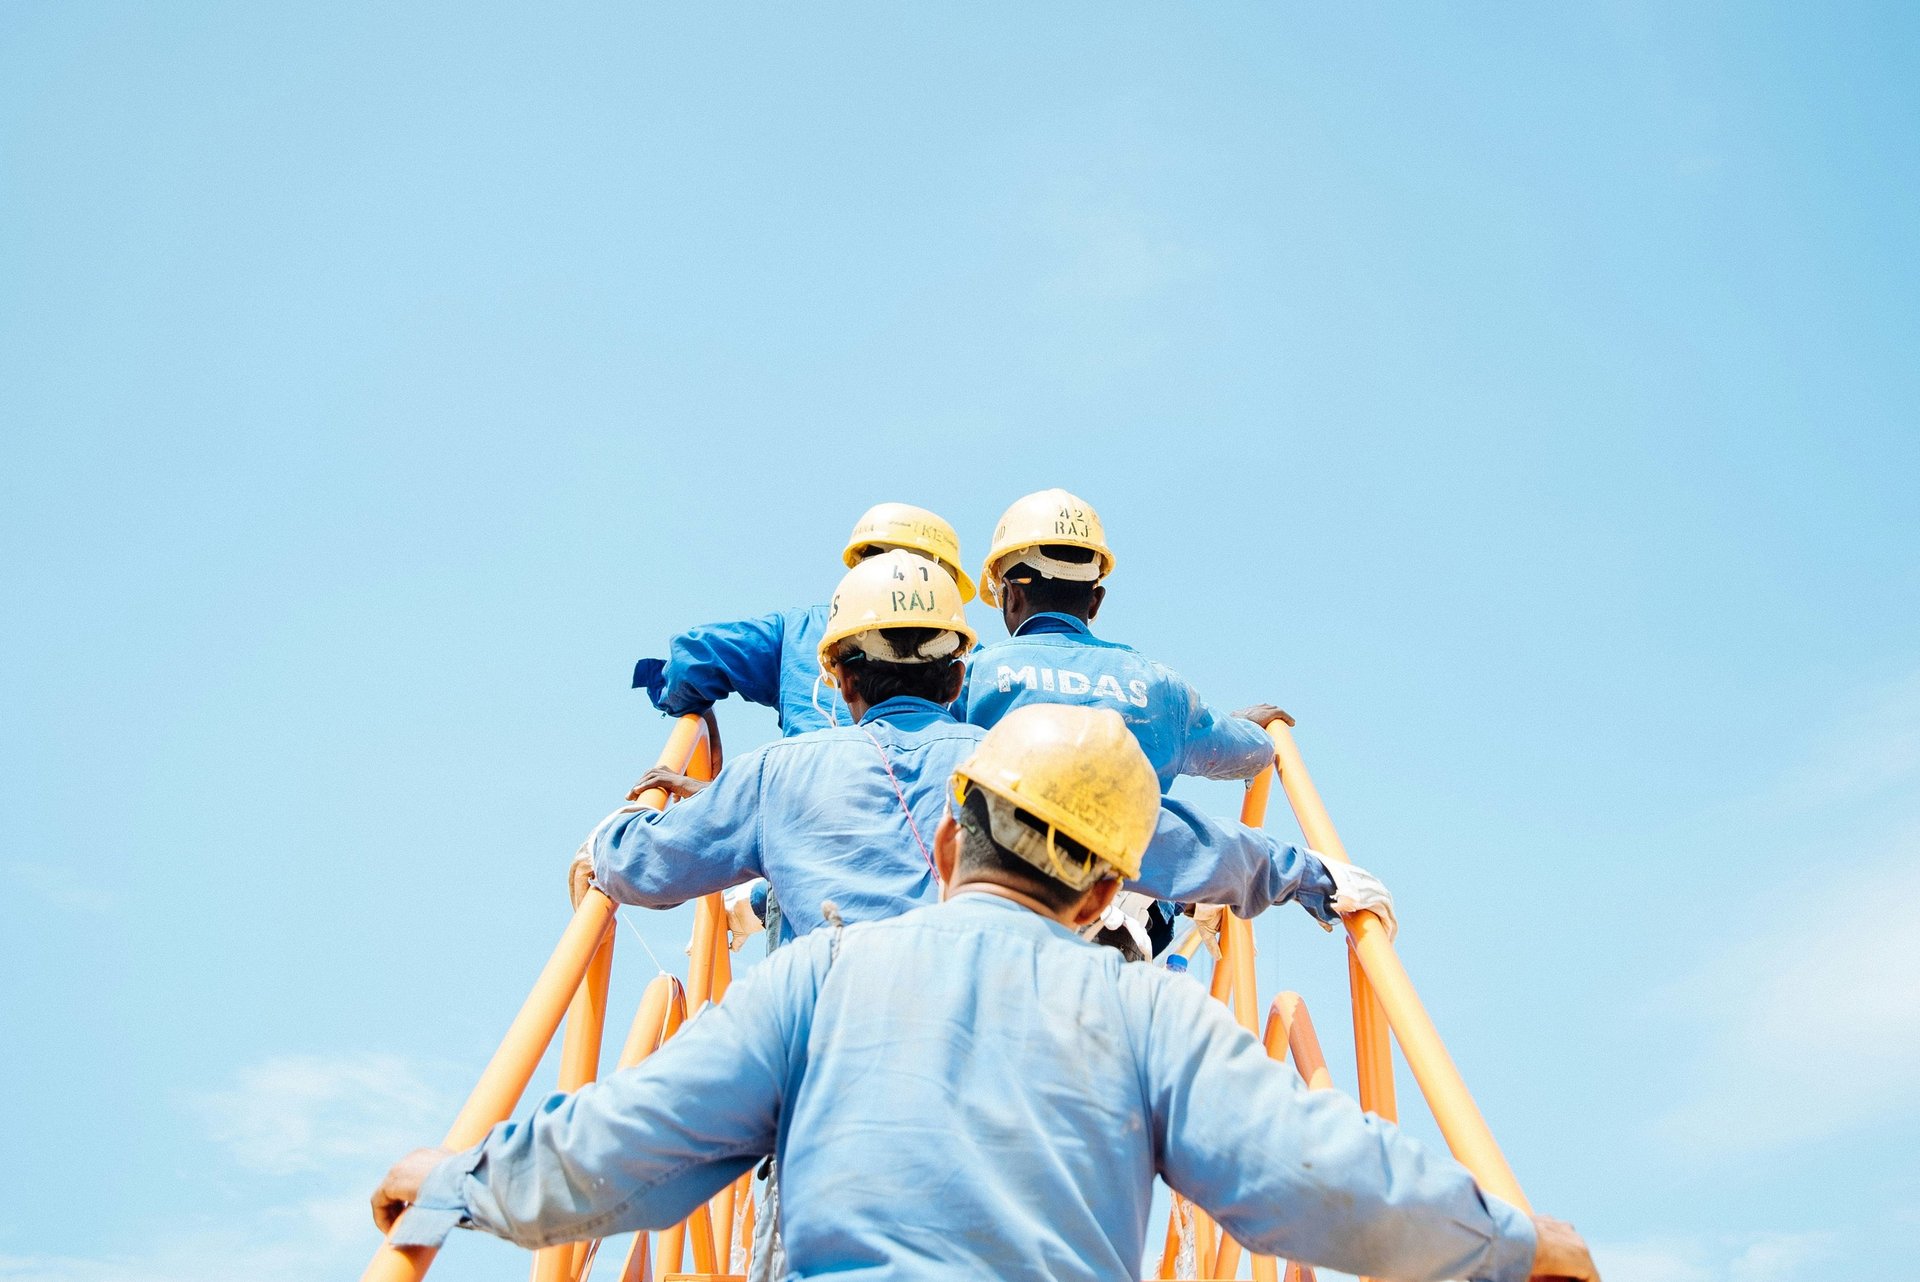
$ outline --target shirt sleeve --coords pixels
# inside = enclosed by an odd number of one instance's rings
[[[673,1225],[776,1148],[783,1099],[789,1097],[826,960],[824,947],[802,940],[749,971],[719,1004],[702,1013],[640,1065],[570,1093],[551,1094],[527,1119],[498,1124],[478,1146],[440,1162],[424,1183],[418,1199],[388,1239],[395,1246],[439,1246],[453,1226],[477,1228],[529,1248]]]
[[[1179,682],[1186,692],[1187,717],[1176,774],[1217,779],[1250,779],[1274,761],[1274,746],[1264,729],[1250,720],[1218,712],[1202,700],[1183,680],[1168,672],[1169,679]]]
[[[646,688],[655,707],[672,716],[702,712],[734,692],[752,703],[773,707],[778,705],[781,660],[786,628],[785,615],[775,612],[755,619],[698,626],[671,638],[667,661],[642,659],[635,669],[634,686]]]
[[[1143,855],[1141,875],[1128,886],[1155,898],[1232,906],[1241,916],[1251,918],[1269,907],[1294,900],[1324,923],[1338,920],[1329,903],[1336,888],[1322,861],[1313,852],[1278,841],[1265,831],[1213,819],[1188,804],[1172,798],[1163,798],[1155,833]]]
[[[1467,1278],[1475,1282],[1526,1282],[1536,1245],[1530,1217],[1480,1190],[1470,1173],[1450,1157],[1430,1150],[1334,1090],[1308,1091],[1290,1066],[1274,1060],[1200,986],[1149,973],[1154,997],[1145,1055],[1158,1167],[1169,1184],[1202,1207],[1253,1252],[1361,1275],[1425,1282]]]
[[[762,876],[760,796],[766,750],[759,750],[726,765],[707,788],[662,810],[619,811],[602,823],[591,838],[594,884],[617,902],[661,909]]]

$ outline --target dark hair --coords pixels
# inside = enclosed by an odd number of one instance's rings
[[[961,661],[959,657],[929,662],[898,663],[875,660],[856,648],[839,657],[841,679],[849,691],[872,706],[896,697],[915,697],[942,704],[947,702],[955,668]],[[931,627],[884,628],[881,633],[897,654],[911,654],[942,631]]]
[[[1049,909],[1058,913],[1076,903],[1085,894],[1050,876],[992,839],[986,794],[977,787],[970,787],[955,819],[961,831],[955,871],[960,876],[978,876],[1028,895]],[[1055,840],[1064,858],[1076,861],[1086,858],[1085,848],[1058,834]],[[1017,812],[1025,822],[1038,826],[1025,812]]]
[[[1097,581],[1085,582],[1047,577],[1028,565],[1015,563],[1003,573],[1006,583],[1021,585],[1034,611],[1063,613],[1085,618],[1093,607],[1094,594],[1099,585]],[[1073,564],[1085,564],[1094,560],[1096,553],[1090,548],[1068,545],[1043,545],[1035,550],[1049,558]]]

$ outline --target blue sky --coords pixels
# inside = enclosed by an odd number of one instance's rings
[[[665,733],[625,675],[677,626],[823,598],[846,527],[872,501],[902,498],[948,514],[973,558],[1012,497],[1062,484],[1100,508],[1120,557],[1103,628],[1178,667],[1220,704],[1283,703],[1350,849],[1397,890],[1406,960],[1533,1200],[1587,1230],[1611,1282],[1798,1282],[1885,1267],[1878,1246],[1920,1226],[1920,501],[1920,289],[1911,235],[1920,211],[1920,18],[1907,6],[1383,6],[1331,13],[1300,5],[289,6],[67,4],[0,8],[0,1007],[10,1138],[0,1181],[0,1278],[66,1281],[348,1276],[375,1242],[360,1201],[390,1156],[441,1131],[565,920],[565,862]],[[1287,909],[1260,920],[1262,985],[1306,992],[1346,1083],[1340,948]],[[515,1254],[463,1240],[450,1276],[524,1277]],[[673,963],[685,914],[625,915]],[[627,934],[614,996],[630,1003],[652,969]],[[765,739],[770,716],[729,706],[730,747]],[[1190,790],[1227,813],[1231,788]]]

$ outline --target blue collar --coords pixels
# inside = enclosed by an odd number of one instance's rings
[[[902,717],[929,715],[950,721],[955,719],[948,708],[928,700],[912,696],[896,696],[870,708],[861,719],[861,723],[891,720]]]
[[[1086,636],[1092,635],[1089,623],[1073,616],[1056,612],[1041,612],[1030,617],[1014,632],[1014,636],[1040,635],[1065,633]]]

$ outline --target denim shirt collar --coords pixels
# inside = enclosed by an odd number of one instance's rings
[[[1085,636],[1091,634],[1090,626],[1085,621],[1073,616],[1057,612],[1039,612],[1023,622],[1013,635],[1017,637],[1021,636],[1066,633]]]
[[[919,717],[929,717],[951,721],[956,720],[948,708],[928,700],[912,696],[896,696],[871,707],[861,719],[861,724],[877,721],[891,721]]]

